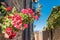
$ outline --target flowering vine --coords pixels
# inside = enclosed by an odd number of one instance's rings
[[[2,15],[0,18],[0,22],[2,29],[2,34],[3,32],[6,36],[7,34],[7,37],[11,39],[15,37],[18,31],[26,29],[30,26],[28,26],[29,22],[35,21],[34,20],[34,19],[38,20],[38,15],[34,15],[36,14],[32,11],[33,10],[29,8],[25,9],[22,9],[20,13],[19,14],[14,6],[14,8],[2,6],[0,8],[3,10],[1,11],[0,12],[1,16]]]

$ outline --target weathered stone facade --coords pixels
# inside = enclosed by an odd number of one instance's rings
[[[56,26],[58,27],[54,29],[56,30],[53,31],[53,40],[60,40],[60,27]]]
[[[48,19],[48,25],[47,23],[48,27],[47,27],[49,30],[49,40],[60,40],[60,6],[56,6],[58,7],[54,7]]]

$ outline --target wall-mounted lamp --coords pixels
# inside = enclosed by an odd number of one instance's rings
[[[31,0],[34,2],[38,2],[38,0]]]

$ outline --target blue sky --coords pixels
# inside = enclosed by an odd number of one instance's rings
[[[53,8],[53,6],[59,6],[60,4],[60,0],[39,0],[39,4],[43,5],[42,6],[41,11],[41,15],[38,21],[35,20],[34,25],[36,25],[36,27],[34,27],[34,31],[43,30],[43,27],[46,26],[47,23],[46,22]]]

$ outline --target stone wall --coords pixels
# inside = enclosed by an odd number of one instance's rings
[[[49,40],[49,35],[48,31],[42,30],[44,31],[38,31],[34,33],[35,40]]]
[[[44,30],[45,31],[39,31],[39,35],[38,33],[36,37],[36,34],[35,36],[35,40],[36,39],[38,38],[37,36],[40,36],[39,37],[39,39],[40,40],[60,40],[60,27],[57,26],[54,30],[50,31],[52,30],[48,31]]]
[[[55,30],[53,32],[53,40],[60,40],[60,27],[59,27],[55,28]]]
[[[52,29],[52,35],[50,30],[47,35],[45,31],[43,36],[45,37],[42,39],[46,40],[44,39],[53,40],[60,40],[60,27],[56,27],[53,31]]]
[[[48,31],[43,31],[43,40],[49,40],[49,36]]]

